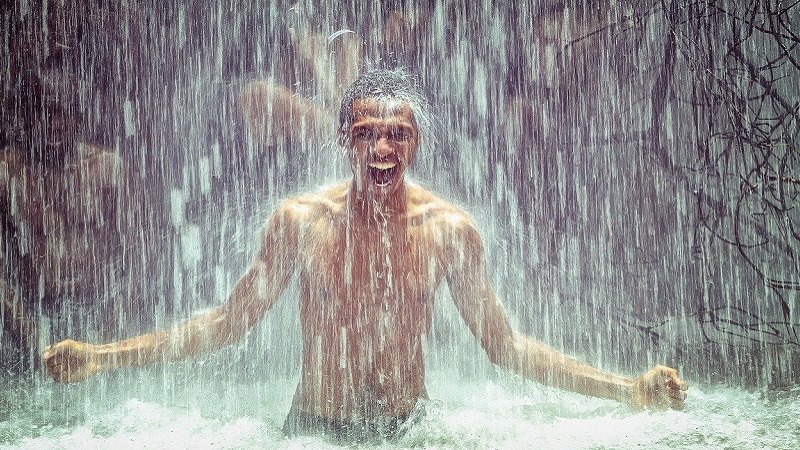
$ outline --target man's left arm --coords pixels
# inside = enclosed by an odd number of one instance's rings
[[[530,379],[549,385],[591,396],[618,400],[636,407],[645,407],[682,409],[686,396],[687,384],[681,381],[676,370],[658,365],[637,379],[605,372],[566,355],[528,336],[515,332],[510,325],[507,315],[495,294],[485,273],[482,241],[476,229],[466,218],[453,225],[452,234],[453,250],[450,255],[445,255],[450,265],[447,278],[452,296],[461,315],[488,355],[492,363]]]

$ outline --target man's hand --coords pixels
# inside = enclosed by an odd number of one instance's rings
[[[61,342],[46,348],[43,354],[43,359],[47,370],[55,381],[63,383],[71,383],[81,381],[98,373],[100,369],[97,363],[97,351],[94,345],[72,340],[65,340]]]
[[[641,408],[665,409],[670,407],[679,410],[683,408],[687,394],[688,384],[680,380],[677,370],[661,365],[658,365],[634,381],[632,395],[630,402],[634,407]]]

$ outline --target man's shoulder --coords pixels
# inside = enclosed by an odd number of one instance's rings
[[[483,251],[483,242],[475,222],[469,214],[461,208],[429,191],[422,189],[413,191],[413,208],[409,212],[409,222],[412,226],[419,227],[430,240],[429,243],[443,261],[463,260],[465,256],[469,255],[469,259],[479,258]]]
[[[469,213],[451,202],[440,197],[432,192],[412,184],[410,195],[412,207],[409,212],[409,221],[414,224],[424,224],[439,232],[458,235],[462,237],[473,237],[480,238],[473,220]]]
[[[305,221],[323,216],[328,216],[342,212],[346,204],[347,188],[347,184],[338,184],[313,192],[309,192],[284,200],[278,208],[275,214],[291,219]]]

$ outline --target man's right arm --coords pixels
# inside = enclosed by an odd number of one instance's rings
[[[268,222],[264,231],[260,250],[254,262],[233,289],[226,304],[196,317],[168,330],[164,330],[109,344],[93,345],[67,340],[46,349],[43,356],[48,370],[56,381],[63,382],[80,381],[101,371],[119,367],[147,365],[165,361],[175,361],[212,351],[236,342],[272,307],[288,284],[293,273],[298,240],[298,226],[292,207],[286,204]]]

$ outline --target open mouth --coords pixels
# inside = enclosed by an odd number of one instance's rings
[[[388,186],[394,182],[398,169],[397,163],[393,162],[373,162],[368,164],[368,172],[370,177],[375,184],[379,186]]]

